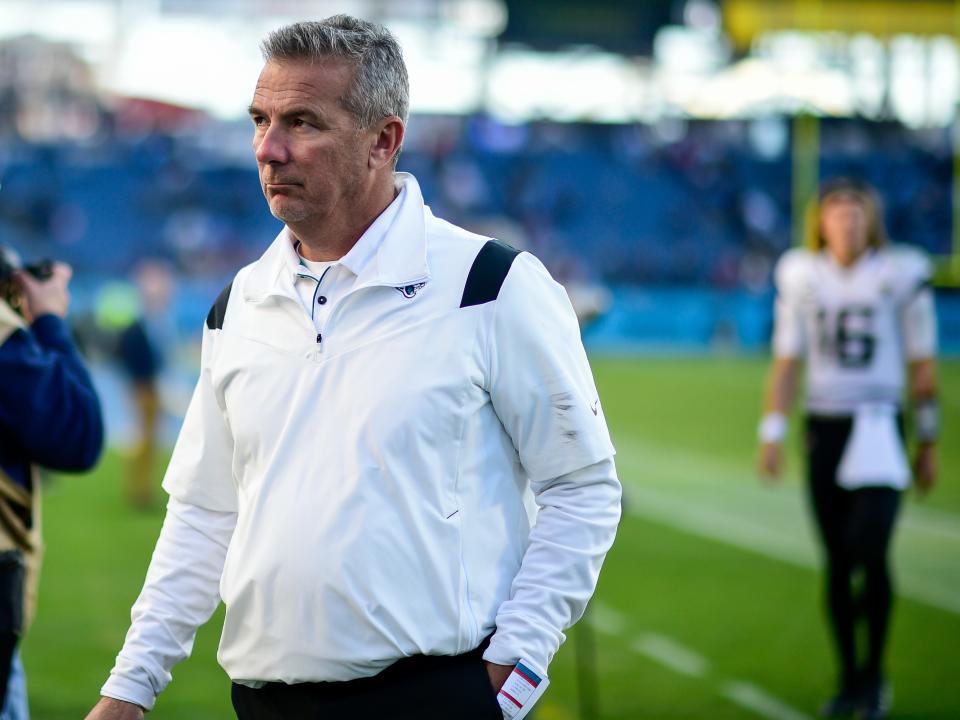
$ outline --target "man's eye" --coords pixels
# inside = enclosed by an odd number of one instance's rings
[[[255,126],[258,127],[264,126],[266,123],[266,119],[262,116],[253,116],[252,120]]]

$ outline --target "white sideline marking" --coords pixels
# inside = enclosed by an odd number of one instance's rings
[[[744,469],[726,462],[714,462],[696,452],[646,444],[635,440],[618,441],[618,463],[625,492],[625,510],[630,514],[656,521],[688,533],[714,540],[776,560],[815,570],[821,563],[807,510],[799,491],[777,492],[744,482]],[[910,504],[905,507],[894,549],[894,562],[900,595],[951,613],[960,614],[960,576],[954,559],[960,551],[960,514]]]
[[[643,633],[631,645],[632,650],[675,672],[697,678],[705,678],[711,666],[706,658],[669,637],[655,633]],[[720,694],[729,700],[769,720],[811,720],[811,718],[756,685],[738,680],[720,682],[718,688]],[[630,625],[629,616],[603,603],[594,601],[590,606],[588,620],[597,630],[606,634],[622,636]]]
[[[741,681],[729,681],[721,686],[720,690],[722,695],[733,702],[770,720],[810,720],[810,717],[798,711],[755,685]]]
[[[626,616],[603,603],[592,601],[588,610],[587,620],[597,631],[610,635],[620,635],[627,629],[628,623]]]
[[[702,677],[706,674],[709,664],[707,660],[693,651],[688,649],[668,637],[654,633],[644,633],[631,645],[635,651],[644,655],[674,671],[693,677]]]
[[[662,491],[624,483],[628,503],[626,509],[629,514],[660,522],[668,526],[694,535],[721,542],[771,559],[814,570],[820,566],[820,559],[794,539],[807,531],[801,527],[776,533],[753,518],[741,517],[705,503],[698,504]],[[909,566],[897,568],[898,592],[905,597],[954,614],[960,614],[960,595],[954,589],[956,582],[944,583],[942,575],[938,578],[931,572],[918,572]],[[805,519],[799,511],[798,518]]]

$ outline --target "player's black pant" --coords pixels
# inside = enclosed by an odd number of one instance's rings
[[[893,598],[892,581],[888,563],[888,551],[900,500],[900,491],[884,487],[868,487],[850,491],[839,487],[836,480],[837,469],[852,428],[852,418],[832,418],[812,416],[807,418],[808,477],[813,509],[826,555],[826,598],[829,617],[840,662],[841,683],[847,690],[859,682],[875,683],[881,680],[882,662]],[[858,658],[855,630],[859,620],[867,620],[867,644],[865,658]]]
[[[364,720],[451,720],[502,720],[503,716],[481,657],[485,644],[470,653],[456,656],[416,656],[403,659],[373,677],[343,682],[309,683],[290,685],[274,682],[257,689],[234,684],[232,688],[232,701],[239,720]]]

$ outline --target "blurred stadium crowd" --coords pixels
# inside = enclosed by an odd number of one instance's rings
[[[774,260],[790,243],[791,138],[788,120],[770,117],[746,121],[688,121],[667,118],[653,125],[579,124],[548,122],[508,125],[484,116],[420,116],[413,119],[399,168],[416,174],[437,215],[534,251],[563,279],[621,285],[687,286],[766,293]],[[181,275],[213,290],[238,266],[256,257],[279,226],[264,210],[244,121],[219,121],[200,112],[148,100],[107,98],[93,89],[86,66],[64,46],[35,39],[17,39],[0,45],[0,235],[27,254],[58,256],[75,265],[82,288],[128,272],[144,257],[169,259]],[[937,255],[949,252],[952,152],[948,128],[912,130],[898,124],[829,119],[821,127],[822,176],[857,175],[875,184],[885,199],[888,224],[895,241],[914,243]]]

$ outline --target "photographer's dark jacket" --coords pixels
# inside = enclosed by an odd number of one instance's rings
[[[0,551],[18,548],[25,554],[29,568],[34,569],[39,561],[40,543],[39,485],[36,470],[38,466],[61,471],[85,471],[96,462],[103,444],[103,425],[100,405],[89,375],[76,350],[63,320],[55,315],[40,316],[28,327],[6,302],[0,299]],[[31,616],[36,575],[34,571],[28,581],[26,611]]]

